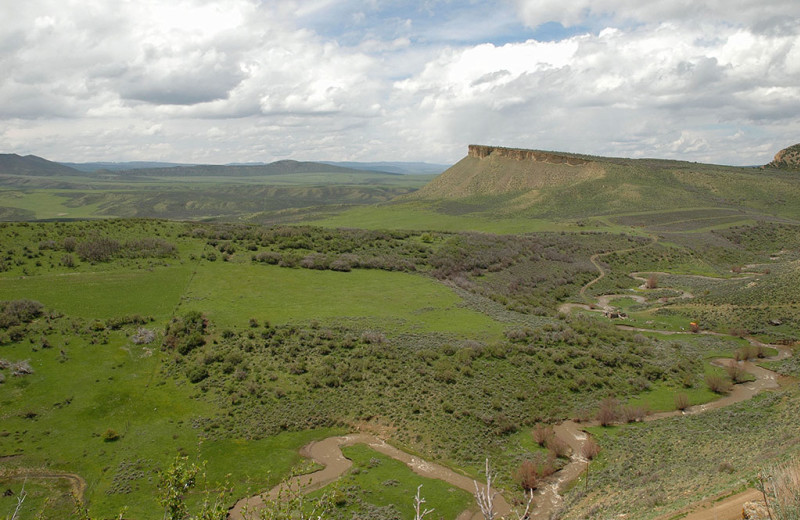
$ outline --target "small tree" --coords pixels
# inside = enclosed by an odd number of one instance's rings
[[[521,464],[516,473],[515,476],[518,483],[525,492],[536,489],[538,485],[539,477],[537,469],[532,460],[524,460]]]
[[[729,377],[734,384],[742,382],[744,379],[745,372],[738,362],[734,360],[730,360],[726,367],[726,371]]]
[[[159,503],[164,509],[163,520],[183,520],[188,513],[185,501],[185,494],[196,485],[196,478],[201,468],[195,464],[188,462],[188,457],[178,456],[166,470],[160,473],[159,492]]]
[[[614,423],[619,418],[619,402],[614,397],[607,397],[601,401],[597,415],[597,420],[600,422],[601,426],[608,426]]]
[[[216,495],[206,492],[199,512],[195,515],[189,515],[184,496],[197,484],[198,476],[205,478],[203,471],[205,464],[199,465],[188,462],[188,456],[178,456],[168,468],[159,474],[160,479],[158,491],[160,504],[164,509],[163,520],[226,520],[228,513],[226,503],[230,493],[229,487],[226,483]]]
[[[112,442],[116,441],[120,439],[120,436],[118,432],[110,428],[109,428],[102,434],[102,438],[104,442]]]
[[[647,279],[645,285],[646,289],[654,289],[658,288],[658,279],[656,275],[655,274],[651,274]]]
[[[495,477],[490,467],[489,460],[487,457],[485,464],[485,470],[487,481],[486,487],[482,487],[474,480],[476,502],[485,520],[494,520],[498,513],[494,510],[494,500],[498,493],[492,490],[492,483]]]
[[[25,483],[24,481],[20,492],[17,496],[17,503],[15,508],[12,514],[9,518],[9,520],[17,520],[21,517],[19,515],[22,508],[24,502],[27,497],[27,493],[25,490]]]
[[[569,456],[570,447],[564,440],[554,435],[551,435],[546,442],[546,446],[549,451],[553,456],[555,458],[565,458]]]
[[[685,393],[679,393],[675,395],[675,409],[682,411],[686,410],[690,406],[689,401],[689,396]]]
[[[707,385],[713,392],[721,394],[729,392],[731,387],[731,383],[729,379],[722,375],[718,374],[709,374],[705,376],[705,381]]]
[[[588,460],[592,460],[597,457],[600,452],[601,447],[597,443],[592,437],[588,437],[581,447],[581,454],[584,458]]]
[[[547,425],[543,423],[537,423],[537,424],[532,431],[532,435],[534,440],[539,446],[544,447],[548,439],[554,435],[553,428],[551,425]]]

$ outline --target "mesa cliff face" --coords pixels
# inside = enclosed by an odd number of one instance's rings
[[[796,144],[780,151],[776,154],[773,161],[766,165],[766,167],[796,171],[800,171],[800,144]]]
[[[561,164],[576,165],[587,164],[589,161],[576,157],[553,153],[534,150],[478,145],[469,145],[468,150],[468,156],[482,159],[491,156],[501,157],[511,159],[518,161],[525,161],[544,162],[552,164]]]

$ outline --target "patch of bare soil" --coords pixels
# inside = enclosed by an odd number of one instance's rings
[[[72,494],[78,501],[83,502],[84,497],[87,486],[86,481],[79,475],[72,473],[56,471],[38,468],[22,468],[4,469],[0,468],[0,476],[9,478],[22,480],[27,479],[44,479],[48,480],[55,479],[65,479],[69,481]]]

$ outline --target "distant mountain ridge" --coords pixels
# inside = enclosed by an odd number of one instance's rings
[[[117,163],[111,162],[77,163],[58,163],[33,155],[21,156],[17,154],[0,154],[0,175],[23,176],[49,176],[106,174],[111,173],[122,176],[160,176],[181,177],[204,176],[226,176],[239,177],[281,175],[311,173],[345,173],[362,175],[368,173],[378,173],[384,175],[400,175],[401,172],[374,170],[363,167],[353,168],[318,162],[282,160],[266,164],[193,165],[172,163],[144,162]]]
[[[440,174],[451,166],[449,165],[420,162],[385,161],[377,162],[344,162],[322,161],[323,163],[343,167],[391,173],[408,174]]]
[[[17,154],[0,154],[0,174],[15,175],[34,175],[38,176],[55,175],[81,175],[78,170],[62,164],[50,161],[34,155],[21,156]]]
[[[81,163],[63,162],[59,163],[80,171],[90,173],[100,171],[127,171],[154,168],[165,168],[183,166],[195,166],[195,163],[179,163],[148,161],[132,161],[128,162],[93,162]]]
[[[179,166],[118,171],[122,174],[130,174],[152,176],[184,177],[189,176],[264,176],[309,173],[349,173],[364,174],[365,170],[335,166],[317,162],[282,160],[267,164],[249,165],[203,165]],[[384,174],[392,174],[387,172],[378,172]]]

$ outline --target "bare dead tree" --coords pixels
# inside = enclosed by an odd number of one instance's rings
[[[10,520],[15,520],[19,519],[19,513],[22,507],[23,503],[27,496],[27,492],[25,490],[25,482],[24,482],[21,490],[17,497],[17,504],[15,509],[10,518]]]
[[[421,520],[427,515],[435,511],[435,509],[431,509],[423,508],[423,504],[426,502],[424,498],[421,497],[420,492],[422,485],[418,485],[417,492],[415,498],[414,497],[415,515],[414,520]]]
[[[494,520],[498,514],[494,510],[494,499],[498,493],[492,490],[492,483],[495,477],[491,470],[488,457],[485,464],[485,468],[487,483],[485,487],[479,486],[478,482],[474,480],[475,490],[475,495],[476,501],[485,520]]]
[[[530,520],[530,510],[533,503],[533,491],[532,489],[527,492],[527,500],[525,509],[521,515],[518,511],[514,511],[517,517],[517,520]]]

